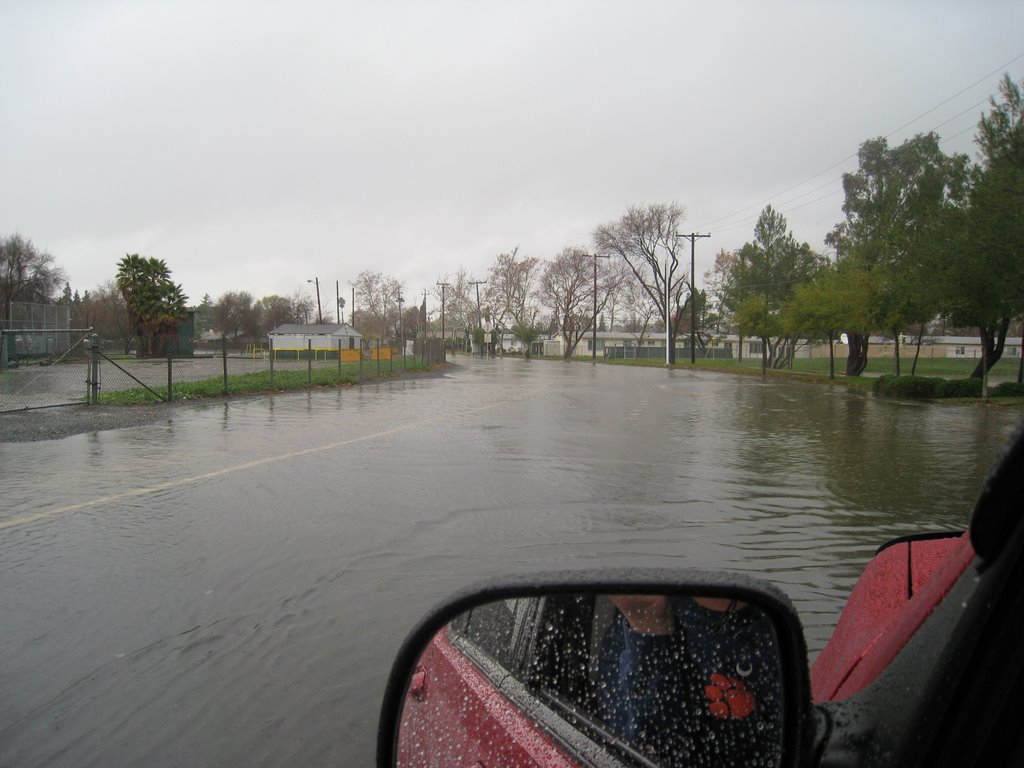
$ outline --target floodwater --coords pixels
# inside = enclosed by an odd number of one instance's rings
[[[699,567],[749,572],[777,584],[792,597],[805,624],[812,656],[826,640],[849,588],[877,545],[899,534],[964,527],[981,479],[1020,416],[1008,410],[885,401],[822,387],[716,374],[521,360],[465,360],[444,374],[348,389],[219,402],[172,409],[161,423],[40,443],[0,444],[3,504],[0,514],[0,766],[213,765],[371,765],[377,714],[391,658],[424,609],[456,589],[502,574],[616,566]]]

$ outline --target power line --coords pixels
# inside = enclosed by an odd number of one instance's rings
[[[855,152],[837,162],[797,183],[790,186],[756,203],[748,205],[729,214],[707,222],[706,228],[714,227],[719,230],[725,230],[735,228],[736,224],[715,225],[745,213],[751,209],[760,210],[762,206],[838,167],[857,157],[859,153]],[[997,74],[1024,57],[1024,51],[1004,64],[996,68],[960,91],[887,134],[884,138],[888,139],[900,131],[930,114]],[[980,105],[985,103],[988,99],[967,109],[936,127],[940,127]],[[822,186],[829,186],[834,180]],[[961,131],[957,136],[967,131]]]

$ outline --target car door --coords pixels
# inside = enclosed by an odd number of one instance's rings
[[[545,768],[576,768],[579,764],[566,754],[537,722],[527,714],[531,700],[519,678],[526,647],[533,637],[537,611],[537,598],[525,598],[497,601],[478,606],[454,620],[437,633],[420,658],[409,687],[403,712],[398,745],[399,766],[485,766],[492,768],[534,766]]]
[[[844,673],[846,678],[833,680],[818,690],[834,700],[819,705],[829,724],[822,732],[822,766],[937,766],[942,767],[1024,765],[1024,747],[1020,726],[1020,703],[1024,688],[1024,589],[1024,483],[1024,437],[1021,432],[987,482],[973,512],[967,536],[947,540],[949,550],[926,583],[899,610]],[[818,676],[819,687],[826,676]]]

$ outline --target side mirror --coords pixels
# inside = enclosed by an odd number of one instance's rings
[[[450,598],[423,619],[406,640],[394,664],[385,694],[378,733],[378,766],[568,766],[799,765],[808,753],[813,733],[805,644],[798,618],[787,598],[771,585],[745,576],[702,571],[656,571],[634,569],[614,574],[607,571],[544,574],[500,580]]]

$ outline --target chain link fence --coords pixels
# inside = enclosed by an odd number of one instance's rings
[[[174,336],[152,338],[128,345],[131,350],[149,349],[149,357],[124,352],[125,344],[108,344],[86,330],[2,331],[5,355],[0,361],[0,413],[72,404],[157,402],[308,387],[356,384],[413,369],[422,369],[444,361],[444,346],[440,340],[417,341],[404,352],[376,341],[362,343],[361,348],[349,349],[338,342],[337,348],[314,348],[273,351],[262,344],[230,342],[226,340],[183,344]]]
[[[6,411],[79,404],[84,403],[90,388],[89,371],[91,329],[48,329],[0,330],[0,412]]]

